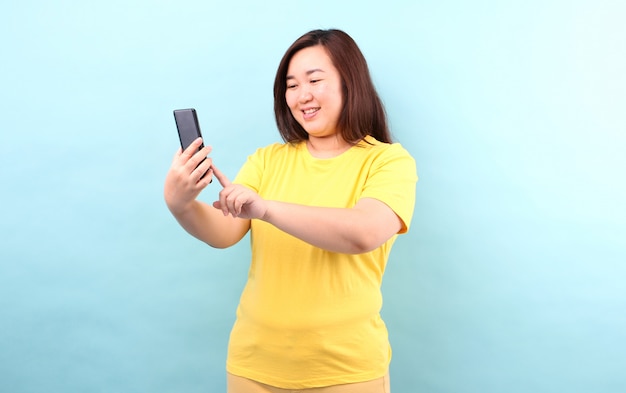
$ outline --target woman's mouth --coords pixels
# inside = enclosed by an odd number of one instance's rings
[[[319,110],[321,108],[309,108],[302,111],[304,118],[305,119],[309,119],[315,116],[315,115]]]

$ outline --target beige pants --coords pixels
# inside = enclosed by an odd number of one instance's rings
[[[298,392],[305,393],[390,393],[390,387],[389,372],[383,377],[373,380],[364,382],[331,386],[325,387],[296,390],[279,388],[257,382],[252,380],[227,373],[227,393],[294,393]]]

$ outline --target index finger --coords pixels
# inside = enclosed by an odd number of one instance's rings
[[[199,137],[194,140],[183,150],[182,154],[186,154],[188,160],[190,158],[199,150],[200,150],[200,146],[202,145],[203,141],[201,137]]]
[[[222,186],[222,187],[226,187],[231,184],[230,180],[213,164],[212,166],[211,164],[211,169],[213,173],[219,182]]]

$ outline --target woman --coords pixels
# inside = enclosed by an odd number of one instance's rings
[[[417,179],[414,160],[400,145],[391,143],[384,109],[373,85],[365,59],[352,38],[340,30],[316,30],[299,37],[286,52],[278,67],[274,87],[275,112],[278,128],[285,143],[269,145],[250,156],[232,183],[209,159],[202,161],[211,151],[209,145],[193,155],[201,143],[200,138],[183,152],[177,151],[165,182],[165,200],[172,214],[190,234],[214,247],[223,248],[236,244],[250,229],[252,257],[248,280],[242,294],[229,344],[227,364],[229,393],[250,392],[283,392],[304,389],[308,392],[389,392],[388,370],[391,354],[386,327],[380,317],[382,276],[396,235],[407,231],[413,212],[415,186]],[[195,199],[215,176],[221,185],[219,199],[210,206]]]

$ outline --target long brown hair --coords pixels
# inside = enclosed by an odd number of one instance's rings
[[[337,69],[341,78],[343,98],[343,107],[338,120],[338,130],[345,141],[355,145],[369,134],[381,142],[391,143],[392,139],[388,128],[385,110],[373,84],[365,58],[353,39],[343,31],[335,29],[328,30],[313,30],[301,36],[289,47],[279,64],[274,83],[274,109],[277,126],[282,137],[285,142],[297,142],[308,139],[308,134],[294,118],[287,104],[285,96],[287,85],[286,78],[290,61],[297,52],[308,47],[319,45],[325,48],[333,64]]]

